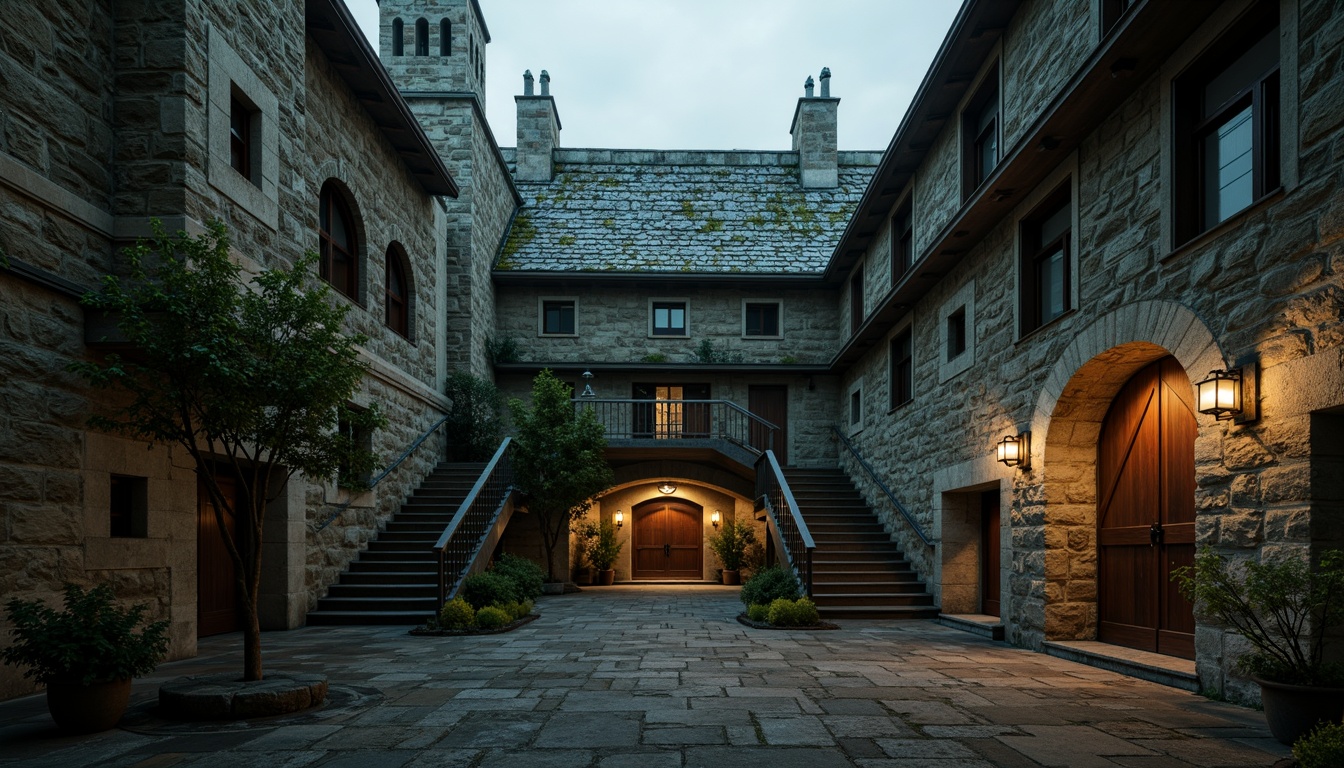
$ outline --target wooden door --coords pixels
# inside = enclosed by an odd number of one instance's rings
[[[633,538],[633,579],[702,579],[702,507],[678,500],[656,499],[634,507],[632,511]]]
[[[995,490],[981,493],[981,609],[983,614],[994,616],[1001,616],[1000,603],[1000,506],[999,492]]]
[[[1101,641],[1186,658],[1194,658],[1193,605],[1181,596],[1170,574],[1177,568],[1194,562],[1194,444],[1196,433],[1191,384],[1175,357],[1166,357],[1141,370],[1119,391],[1103,423],[1098,450],[1098,588],[1099,614],[1098,637]]]
[[[781,466],[788,465],[787,457],[788,435],[787,429],[788,417],[787,412],[788,394],[787,385],[754,385],[749,387],[749,399],[748,410],[753,414],[778,426],[772,442],[767,439],[768,431],[753,422],[751,433],[751,445],[762,451],[768,447],[772,448]]]
[[[242,627],[238,621],[236,571],[223,539],[214,507],[206,491],[204,482],[198,479],[198,533],[197,538],[198,560],[198,637],[237,631]],[[222,492],[232,505],[236,493],[234,479],[217,475],[216,480]],[[230,532],[236,532],[234,517],[225,511],[224,518]]]

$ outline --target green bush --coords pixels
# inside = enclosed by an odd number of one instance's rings
[[[501,556],[490,570],[513,581],[516,601],[533,600],[541,595],[546,572],[537,564],[526,558],[509,554]]]
[[[518,620],[530,614],[534,605],[533,601],[527,600],[528,601],[515,602],[504,605],[496,606],[503,610],[510,616],[511,620]]]
[[[496,629],[504,626],[512,621],[509,615],[504,609],[493,606],[489,606],[480,609],[476,615],[476,624],[481,629]]]
[[[768,620],[773,625],[782,627],[805,626],[813,626],[819,622],[819,615],[815,605],[809,598],[804,597],[797,600],[777,599],[771,602],[768,609]]]
[[[1344,765],[1344,723],[1321,724],[1307,735],[1299,739],[1292,747],[1292,753],[1298,761],[1300,768],[1336,768]]]
[[[756,622],[769,622],[769,606],[764,604],[756,604],[748,607],[747,614],[750,620]]]
[[[745,582],[739,595],[743,603],[749,606],[758,604],[767,605],[777,599],[795,600],[800,596],[801,590],[797,577],[792,571],[779,565],[775,565],[761,570]]]
[[[489,606],[505,605],[517,601],[520,596],[516,594],[514,582],[509,578],[492,571],[487,571],[471,575],[464,579],[459,595],[474,608],[478,611]]]
[[[503,436],[503,419],[502,414],[505,398],[492,382],[474,376],[466,372],[454,372],[448,376],[445,385],[445,394],[451,402],[447,415],[447,434],[451,436],[447,449],[449,459],[456,461],[488,461],[499,446]]]
[[[476,611],[467,601],[459,597],[445,603],[439,611],[439,626],[443,629],[458,630],[471,628],[475,622]]]

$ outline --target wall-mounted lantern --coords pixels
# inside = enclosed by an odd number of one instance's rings
[[[615,525],[617,529],[623,528],[624,520],[623,510],[617,509],[614,514]]]
[[[1241,370],[1215,370],[1210,372],[1207,378],[1197,383],[1197,408],[1200,413],[1214,416],[1219,421],[1230,420],[1242,414],[1243,410],[1243,375]]]
[[[676,484],[669,481],[664,481],[657,486],[657,490],[662,494],[667,495],[674,493],[677,489]]]
[[[721,515],[720,511],[716,509],[712,511],[711,518],[711,522],[712,526],[716,529],[720,526],[721,520]]]
[[[1030,431],[1025,431],[1015,436],[1005,436],[997,445],[997,460],[1009,467],[1018,467],[1024,469],[1030,469]]]

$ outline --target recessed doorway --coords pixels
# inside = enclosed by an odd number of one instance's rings
[[[633,527],[632,578],[636,580],[692,579],[699,580],[703,578],[702,552],[703,507],[682,499],[652,499],[636,506],[632,509],[632,523]]]

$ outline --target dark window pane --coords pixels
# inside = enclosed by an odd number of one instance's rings
[[[686,335],[686,311],[684,303],[655,303],[653,307],[654,323],[653,331],[655,335]]]
[[[745,313],[745,336],[779,336],[779,305],[774,303],[747,303]]]
[[[575,307],[573,302],[567,301],[548,301],[543,303],[543,332],[547,334],[570,335],[575,334]]]
[[[966,349],[966,314],[963,306],[947,317],[947,359],[951,360],[963,354]]]
[[[891,407],[895,407],[910,401],[913,396],[913,377],[912,344],[911,330],[907,328],[892,339],[890,350],[891,374]]]
[[[1043,324],[1060,316],[1068,309],[1068,288],[1066,280],[1066,250],[1061,247],[1041,257],[1037,262],[1037,287],[1039,298],[1039,323]]]

